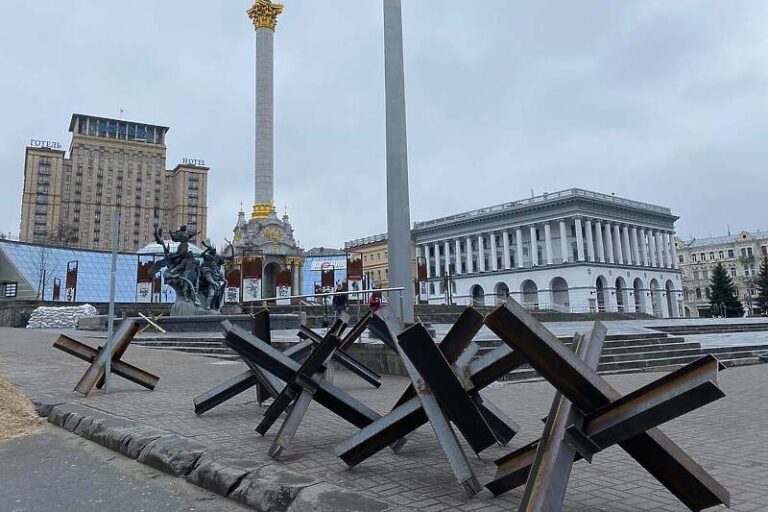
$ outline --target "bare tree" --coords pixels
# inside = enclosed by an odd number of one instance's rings
[[[50,248],[48,245],[44,244],[40,246],[37,258],[35,262],[38,276],[37,300],[44,300],[45,291],[52,280],[52,266]]]
[[[76,246],[79,239],[77,229],[70,226],[63,220],[51,229],[39,234],[40,248],[35,263],[38,281],[37,284],[37,300],[45,300],[45,291],[50,286],[53,279],[53,265],[51,247],[71,247]]]

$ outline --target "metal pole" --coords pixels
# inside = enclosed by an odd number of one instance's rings
[[[405,94],[401,8],[401,0],[383,0],[384,22],[386,131],[386,166],[389,281],[393,287],[403,287],[403,291],[395,294],[402,304],[401,322],[413,323],[414,317],[413,295],[411,291],[412,282],[410,246],[410,223]]]
[[[113,343],[114,325],[114,308],[116,289],[116,267],[120,220],[120,210],[118,207],[115,214],[115,226],[113,231],[110,286],[110,299],[108,313],[108,328],[107,343],[105,350],[111,354],[111,348]],[[109,392],[110,377],[111,371],[111,356],[106,361],[104,379],[104,391]]]

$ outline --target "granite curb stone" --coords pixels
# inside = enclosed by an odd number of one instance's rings
[[[168,474],[183,477],[192,483],[220,495],[240,502],[259,511],[278,512],[305,512],[404,511],[409,510],[289,470],[279,464],[252,462],[229,458],[218,459],[207,452],[204,445],[183,436],[139,423],[129,419],[105,413],[84,405],[43,398],[33,400],[39,414],[53,424]]]
[[[255,465],[247,466],[240,464],[236,461],[222,461],[204,455],[186,479],[195,484],[217,494],[224,496],[228,496],[240,483],[246,475],[259,468]]]
[[[169,434],[153,440],[147,444],[138,456],[137,460],[149,466],[174,476],[185,476],[191,472],[197,462],[205,452],[205,446],[189,439],[175,434]]]
[[[260,511],[277,512],[286,512],[301,490],[317,483],[318,481],[274,464],[269,464],[245,475],[235,489],[230,493],[229,497]]]

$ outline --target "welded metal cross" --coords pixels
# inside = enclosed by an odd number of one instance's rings
[[[475,360],[479,347],[471,341],[483,324],[483,316],[472,308],[467,308],[438,346],[423,325],[417,324],[396,336],[397,322],[386,309],[378,312],[370,324],[371,329],[398,351],[412,381],[390,412],[338,446],[335,452],[352,468],[388,445],[400,448],[404,437],[426,423],[430,423],[458,482],[469,496],[474,495],[480,490],[480,485],[450,424],[454,423],[474,451],[478,453],[497,443],[506,444],[518,430],[517,426],[503,415],[494,405],[482,399],[479,391],[524,362],[522,358],[506,346],[502,346]]]
[[[372,313],[369,311],[361,318],[341,340],[339,347],[332,353],[332,360],[336,361],[353,373],[376,388],[381,387],[381,376],[348,353],[347,349],[360,337],[367,327],[372,317]],[[305,325],[301,325],[299,331],[298,336],[305,340],[309,339],[316,345],[322,342],[323,337]]]
[[[379,418],[379,414],[321,377],[325,363],[341,341],[338,336],[343,324],[337,323],[303,363],[299,363],[228,321],[222,323],[225,333],[225,344],[240,354],[243,358],[264,369],[287,384],[265,413],[264,418],[256,430],[263,435],[289,405],[293,402],[290,412],[283,423],[269,452],[273,458],[278,459],[291,442],[309,404],[313,400],[345,420],[360,428],[364,427]]]
[[[255,386],[256,390],[257,401],[260,405],[268,399],[277,397],[285,385],[283,381],[257,365],[247,358],[242,358],[248,369],[234,377],[204,393],[194,399],[195,414],[200,415],[229,400]],[[269,313],[268,309],[264,308],[252,314],[252,334],[267,344],[271,344]],[[303,360],[312,350],[312,344],[309,340],[296,344],[285,350],[283,354],[297,361]]]
[[[124,319],[120,324],[113,337],[114,339],[109,352],[105,346],[94,349],[74,338],[63,334],[54,342],[53,347],[73,355],[90,363],[90,366],[75,386],[74,390],[87,396],[94,386],[103,387],[106,361],[111,357],[111,372],[148,389],[153,390],[159,380],[159,377],[120,360],[140,328],[140,324],[136,320]]]
[[[520,511],[559,510],[563,501],[572,464],[577,457],[591,460],[593,454],[617,443],[690,509],[696,511],[720,504],[729,505],[729,492],[659,430],[656,426],[725,396],[716,383],[720,364],[713,356],[706,356],[624,396],[617,392],[596,370],[606,329],[598,323],[587,337],[575,340],[576,353],[570,350],[518,303],[510,299],[486,317],[486,325],[514,350],[522,354],[533,368],[558,390],[547,420],[542,438],[498,460],[497,476],[486,486],[496,495],[526,483]]]

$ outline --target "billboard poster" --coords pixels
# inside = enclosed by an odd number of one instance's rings
[[[275,304],[282,305],[290,305],[291,301],[288,297],[292,295],[292,268],[288,267],[282,269],[277,273],[275,282],[276,286],[276,295],[278,298]]]
[[[76,302],[78,269],[78,260],[67,262],[67,270],[65,286],[65,300],[68,302]]]
[[[426,291],[427,287],[427,263],[425,257],[417,257],[417,282],[419,283],[417,289],[420,300],[427,300],[428,296]]]
[[[260,256],[247,256],[243,258],[242,271],[242,300],[244,303],[257,301],[262,299],[262,290],[263,258]]]
[[[349,253],[347,256],[347,291],[353,292],[363,290],[363,262],[361,253]],[[357,293],[348,297],[351,299],[358,299]]]
[[[136,288],[136,303],[148,303],[152,302],[152,282],[143,282],[141,283],[137,283]]]
[[[60,301],[61,291],[61,279],[59,278],[54,278],[53,283],[53,301]]]
[[[335,270],[333,265],[329,264],[326,264],[320,269],[321,273],[321,286],[324,293],[328,293],[334,290],[335,282]]]
[[[242,275],[241,266],[238,262],[238,264],[232,264],[225,272],[225,279],[227,283],[225,290],[225,303],[240,303],[240,291]]]
[[[346,255],[341,255],[320,259],[316,258],[311,262],[310,271],[320,271],[324,269],[332,268],[342,270],[346,268],[347,259]]]
[[[155,276],[152,282],[152,303],[162,303],[162,278],[160,273],[158,272]]]
[[[135,301],[138,303],[151,303],[153,300],[153,292],[152,288],[153,282],[153,277],[149,272],[154,262],[154,257],[150,255],[138,255],[138,259],[136,283],[136,297]]]

